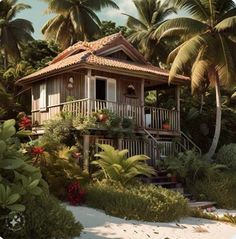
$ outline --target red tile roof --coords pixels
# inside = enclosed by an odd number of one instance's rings
[[[99,51],[105,47],[109,47],[110,44],[114,43],[115,40],[119,38],[126,42],[127,42],[120,33],[118,33],[101,39],[90,43],[86,42],[79,42],[72,46],[67,49],[60,54],[52,61],[50,65],[36,72],[17,81],[17,84],[26,84],[30,82],[30,80],[39,80],[43,78],[43,77],[47,77],[53,74],[57,74],[59,71],[62,72],[66,70],[72,66],[79,67],[84,63],[87,69],[92,66],[98,66],[111,69],[118,70],[131,71],[135,76],[135,73],[141,73],[145,75],[150,73],[154,79],[157,76],[164,76],[168,77],[168,71],[162,69],[154,66],[149,63],[141,63],[117,59],[104,56],[100,56],[96,55],[96,52]],[[183,76],[177,76],[178,79],[182,80],[188,80],[188,78]]]

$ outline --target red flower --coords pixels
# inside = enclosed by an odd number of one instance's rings
[[[85,191],[80,185],[78,182],[76,182],[69,184],[69,186],[67,188],[67,200],[71,203],[69,204],[76,205],[83,203],[85,200],[85,196],[86,192]]]
[[[39,155],[43,154],[44,150],[44,148],[39,146],[36,146],[32,148],[31,153],[35,155]]]
[[[31,120],[26,116],[25,116],[21,118],[19,123],[20,129],[30,129],[32,125]]]

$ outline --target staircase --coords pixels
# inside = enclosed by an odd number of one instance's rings
[[[153,141],[153,143],[159,150],[159,159],[163,159],[166,157],[175,155],[181,152],[184,152],[190,150],[194,151],[199,154],[201,155],[201,150],[185,133],[181,132],[181,135],[177,138],[172,138],[158,139],[153,136],[148,130],[144,129],[145,134],[149,140]],[[152,158],[152,155],[148,155],[148,156]],[[156,166],[156,162],[155,164],[151,166]],[[152,161],[154,161],[153,158]]]

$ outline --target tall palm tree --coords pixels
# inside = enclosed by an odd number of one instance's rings
[[[176,36],[176,35],[183,36],[181,44],[173,51],[169,55],[169,62],[172,62],[169,79],[171,82],[177,73],[187,73],[191,78],[191,84],[193,92],[204,85],[208,87],[210,85],[215,86],[217,111],[216,112],[216,124],[214,137],[208,153],[208,157],[212,157],[216,150],[219,139],[221,128],[221,101],[220,86],[228,86],[236,82],[236,5],[233,0],[173,0],[180,9],[183,9],[189,13],[191,17],[182,17],[169,20],[162,24],[154,33],[155,37],[160,40],[165,37]]]
[[[16,59],[20,57],[20,47],[26,42],[33,39],[31,35],[34,31],[33,27],[31,22],[27,20],[19,18],[15,18],[17,14],[23,10],[31,8],[30,6],[22,3],[17,3],[17,0],[2,0],[0,3],[0,49],[4,57],[4,67],[7,68],[8,62],[8,56]]]
[[[48,11],[52,13],[56,13],[56,16],[49,20],[43,27],[42,32],[45,35],[46,39],[55,39],[58,44],[64,49],[76,42],[80,40],[88,40],[94,35],[99,32],[99,26],[101,23],[95,11],[101,11],[102,8],[106,7],[119,8],[113,0],[45,0],[48,4]]]
[[[131,43],[137,44],[140,51],[144,54],[145,58],[149,61],[156,60],[157,56],[163,59],[166,54],[167,48],[166,44],[161,40],[157,46],[156,40],[152,36],[154,32],[160,25],[171,14],[175,13],[175,8],[171,6],[165,2],[163,3],[159,0],[133,0],[133,1],[138,12],[138,18],[126,14],[124,14],[128,16],[127,25],[131,32],[131,34],[128,39],[129,39]]]

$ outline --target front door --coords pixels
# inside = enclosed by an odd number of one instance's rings
[[[104,79],[97,78],[96,81],[96,90],[95,88],[96,92],[96,98],[97,100],[101,100],[106,101],[107,99],[107,81]]]

